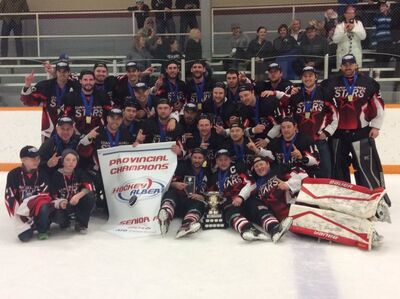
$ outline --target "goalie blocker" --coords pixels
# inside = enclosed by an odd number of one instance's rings
[[[307,235],[351,246],[355,246],[365,250],[369,250],[373,247],[377,245],[381,238],[375,230],[373,222],[374,220],[390,222],[388,207],[383,199],[386,191],[382,188],[377,188],[373,190],[341,181],[330,179],[310,179],[304,179],[303,184],[295,204],[291,205],[290,209],[289,216],[293,218],[292,232]]]

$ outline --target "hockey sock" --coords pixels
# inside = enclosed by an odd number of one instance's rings
[[[172,220],[174,216],[174,213],[175,207],[174,203],[168,200],[166,200],[162,203],[161,208],[161,209],[165,209],[167,212],[169,216],[169,219]]]
[[[198,222],[200,219],[200,213],[196,210],[189,210],[187,214],[184,217],[182,223],[182,225],[189,223]]]
[[[270,234],[273,228],[279,225],[279,222],[273,215],[269,214],[267,215],[266,215],[262,218],[261,225],[264,230]]]
[[[234,216],[231,221],[231,226],[232,228],[242,234],[243,230],[248,229],[251,225],[249,221],[245,218],[244,217],[239,215],[240,216]]]

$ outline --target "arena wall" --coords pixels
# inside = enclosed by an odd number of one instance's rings
[[[0,140],[2,140],[0,147],[0,171],[6,171],[16,166],[19,161],[19,150],[25,145],[31,145],[40,146],[41,141],[40,138],[41,108],[36,108],[23,107],[19,108],[0,108],[0,127],[3,128],[0,132]],[[400,105],[392,104],[394,105],[387,105],[385,121],[379,137],[377,140],[377,144],[381,159],[384,166],[385,173],[400,173],[400,150],[396,147],[400,145],[400,136],[399,132],[400,124]]]

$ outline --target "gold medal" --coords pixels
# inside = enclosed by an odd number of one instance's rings
[[[86,116],[86,124],[91,124],[91,116]]]
[[[198,103],[197,106],[198,110],[201,111],[202,109],[202,103]]]
[[[353,95],[352,94],[350,95],[349,93],[348,97],[348,101],[351,102],[353,101]]]
[[[305,112],[305,118],[308,119],[310,118],[310,114],[312,113],[309,112]]]
[[[61,109],[59,108],[57,108],[57,115],[60,115]]]

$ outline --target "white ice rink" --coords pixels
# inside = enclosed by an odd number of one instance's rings
[[[188,239],[174,240],[178,222],[173,223],[167,238],[155,237],[136,239],[121,239],[100,230],[100,226],[105,223],[104,219],[92,219],[87,236],[60,231],[55,226],[48,241],[39,241],[35,239],[25,245],[18,241],[4,205],[0,209],[0,299],[37,298],[50,299],[73,298],[108,298],[112,299],[133,298],[158,298],[162,299],[199,298],[247,298],[297,298],[302,299],[349,298],[400,299],[400,235],[399,174],[386,177],[389,194],[393,203],[391,210],[392,224],[377,223],[377,231],[385,237],[381,247],[370,252],[326,242],[317,243],[314,239],[301,237],[290,234],[279,244],[262,242],[246,243],[233,231],[201,231]],[[4,192],[6,173],[0,173],[0,191]]]

